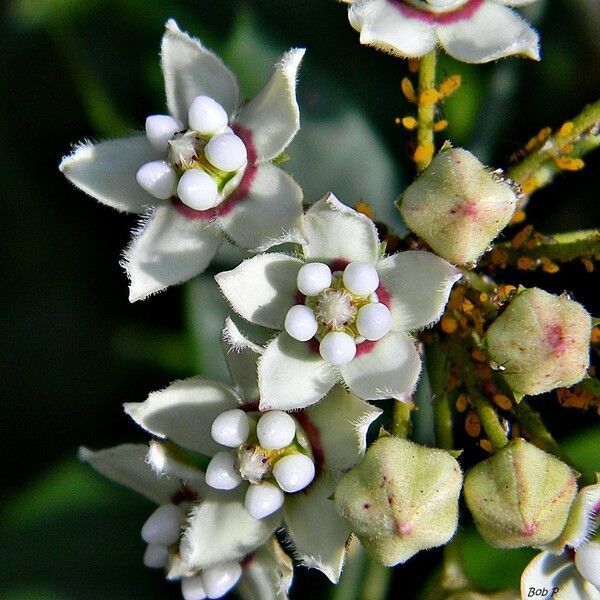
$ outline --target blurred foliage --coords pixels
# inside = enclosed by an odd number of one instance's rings
[[[174,378],[196,373],[226,375],[216,347],[224,308],[203,299],[210,275],[187,287],[183,311],[183,289],[171,290],[134,307],[127,303],[126,279],[117,263],[134,220],[98,205],[69,186],[55,167],[75,140],[125,134],[165,105],[157,52],[164,21],[170,16],[224,57],[239,75],[245,96],[253,95],[269,75],[273,60],[292,45],[308,47],[299,86],[304,128],[290,149],[291,159],[284,165],[303,185],[309,202],[331,189],[348,203],[367,200],[380,220],[396,219],[391,203],[411,176],[412,166],[407,159],[408,136],[393,121],[411,111],[398,86],[407,69],[403,62],[361,46],[347,22],[345,5],[329,0],[12,0],[0,7],[0,119],[4,279],[2,287],[3,327],[2,364],[4,387],[2,414],[5,467],[0,474],[0,600],[145,599],[179,597],[177,588],[143,567],[139,529],[152,508],[145,501],[100,479],[73,459],[78,444],[101,447],[145,438],[122,414],[122,402],[139,401]],[[536,16],[542,35],[544,59],[540,65],[516,59],[483,66],[460,65],[444,56],[440,75],[462,74],[463,86],[445,105],[449,139],[473,148],[490,165],[507,166],[512,155],[543,126],[557,126],[597,96],[600,89],[600,49],[593,27],[594,4],[555,0]],[[555,185],[536,195],[529,213],[541,230],[598,226],[598,206],[592,195],[599,158],[592,156],[584,172],[561,176]],[[528,553],[500,553],[486,546],[470,529],[463,546],[475,580],[488,589],[515,582]],[[414,596],[440,556],[430,551],[394,571],[394,585],[407,599]],[[555,292],[567,288],[598,315],[594,276],[586,277],[578,264],[547,285]],[[540,397],[552,429],[561,437],[590,423],[589,413],[559,412],[554,401]],[[574,435],[564,449],[589,470],[597,469],[598,432]],[[295,597],[324,598],[330,588],[321,576],[304,572],[295,584]],[[232,264],[224,251],[221,265]]]

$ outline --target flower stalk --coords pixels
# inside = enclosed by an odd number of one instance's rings
[[[434,152],[434,124],[435,108],[437,103],[436,78],[436,70],[437,56],[435,48],[420,59],[418,79],[417,140],[417,147],[414,156],[418,172],[423,171],[431,162]]]

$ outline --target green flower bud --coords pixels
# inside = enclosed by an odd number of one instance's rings
[[[521,438],[512,441],[489,458],[470,469],[465,476],[464,495],[479,532],[490,545],[501,548],[540,547],[550,543],[560,535],[564,527],[577,490],[575,472],[567,465],[555,457],[546,453]]]
[[[509,222],[516,208],[516,195],[510,184],[488,170],[467,150],[450,148],[441,150],[420,177],[408,187],[399,200],[399,209],[407,227],[425,240],[437,254],[455,264],[460,265],[476,261],[486,250],[491,242]]]
[[[335,492],[336,509],[348,521],[367,550],[385,565],[391,566],[405,561],[421,550],[441,545],[449,541],[456,531],[458,519],[458,502],[462,481],[461,469],[456,460],[446,451],[424,447],[396,437],[385,437],[379,439],[370,447],[361,463],[343,477]]]
[[[537,288],[530,288],[515,296],[506,309],[487,331],[487,346],[490,357],[504,369],[504,378],[516,393],[535,395],[560,387],[566,387],[577,383],[585,376],[589,363],[589,348],[592,324],[590,315],[580,304],[570,299],[566,295],[556,296]]]

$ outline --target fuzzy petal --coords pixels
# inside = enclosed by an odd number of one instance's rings
[[[381,283],[390,295],[390,309],[392,316],[392,329],[398,331],[407,331],[424,328],[438,321],[443,312],[453,285],[462,276],[461,271],[445,260],[432,253],[423,251],[407,251],[394,254],[380,261],[377,265]]]
[[[414,389],[421,369],[421,360],[415,348],[415,342],[411,337],[403,333],[391,331],[375,344],[371,351],[356,357],[349,363],[340,368],[343,379],[353,393],[366,400],[379,400],[389,398],[394,398],[401,401],[408,401],[410,396]]]
[[[228,237],[240,247],[262,252],[274,245],[288,242],[305,243],[303,220],[302,190],[290,176],[274,165],[265,164],[259,166],[247,196],[228,213],[220,218],[219,222]]]
[[[290,558],[283,550],[275,537],[272,537],[260,548],[244,561],[242,576],[236,587],[236,592],[244,600],[288,600],[287,594],[293,580],[293,564]]]
[[[305,258],[310,261],[317,261],[330,262],[337,259],[348,261],[361,261],[374,264],[379,256],[379,241],[375,225],[369,218],[340,202],[334,194],[330,193],[313,205],[307,212],[305,218],[305,225],[306,233],[309,243],[303,246]]]
[[[546,589],[549,593],[545,596],[535,596],[541,600],[550,600],[550,598],[561,600],[600,600],[600,592],[590,585],[586,583],[578,573],[573,563],[564,554],[559,556],[545,552],[541,552],[526,567],[521,578],[521,597],[527,599],[529,588]],[[558,588],[558,592],[552,595],[553,588]]]
[[[280,513],[258,520],[253,518],[246,510],[243,503],[244,490],[231,491],[218,494],[205,500],[195,507],[191,515],[180,546],[182,558],[191,567],[197,569],[205,569],[218,563],[241,559],[264,543],[275,531],[281,522]]]
[[[258,386],[257,363],[263,351],[261,347],[248,340],[240,331],[233,321],[228,317],[225,322],[225,326],[222,333],[222,339],[223,351],[231,378],[243,402],[257,402],[259,395]]]
[[[150,144],[144,134],[109,140],[93,144],[88,142],[78,145],[71,154],[63,158],[59,166],[60,171],[77,187],[102,203],[123,212],[142,213],[146,208],[156,205],[157,200],[142,189],[136,180],[136,173],[143,164],[163,157]]]
[[[131,302],[143,299],[172,285],[178,284],[188,280],[204,271],[216,253],[219,245],[219,233],[213,225],[204,221],[188,220],[170,206],[162,206],[155,209],[139,229],[134,236],[124,255],[123,265],[130,280],[130,289],[129,298]]]
[[[286,496],[284,507],[284,516],[288,533],[296,551],[296,555],[304,566],[319,569],[334,583],[338,581],[346,554],[346,544],[351,534],[351,530],[348,524],[336,511],[333,496],[335,489],[335,481],[330,477],[322,473],[315,482],[306,491]]]
[[[125,412],[142,427],[151,433],[161,438],[166,438],[183,447],[211,456],[223,447],[212,440],[210,433],[212,422],[223,411],[239,407],[240,401],[229,387],[212,381],[198,378],[176,381],[164,389],[150,394],[146,401],[139,403],[128,403],[124,404]]]
[[[357,0],[349,9],[348,16],[351,24],[360,34],[360,42],[402,57],[412,57],[423,56],[435,48],[437,42],[434,29],[430,24],[411,17],[402,13],[401,7],[394,6],[387,0]]]
[[[523,55],[536,60],[540,60],[539,47],[539,37],[537,33],[528,23],[512,10],[498,3],[488,0],[467,20],[458,21],[450,24],[438,25],[436,29],[440,43],[449,54],[458,60],[471,63],[483,63],[512,55]]]
[[[214,53],[206,48],[196,39],[181,31],[174,20],[170,19],[166,24],[166,30],[162,40],[161,57],[161,64],[164,77],[168,109],[171,114],[185,124],[188,120],[188,110],[194,98],[200,95],[206,95],[219,102],[231,117],[239,104],[239,91],[237,78]]]
[[[301,260],[279,253],[269,253],[260,255],[244,261],[233,270],[222,272],[216,275],[215,279],[222,292],[235,311],[250,322],[270,328],[282,329],[286,313],[296,302],[295,298],[297,290],[296,285],[297,274],[303,263]]]
[[[305,413],[311,423],[314,435],[318,436],[318,441],[323,454],[324,468],[331,471],[342,471],[350,469],[359,462],[366,449],[366,436],[369,426],[383,411],[362,400],[339,386],[335,386],[324,399],[306,409]]]
[[[266,348],[260,360],[258,369],[260,396],[260,410],[292,410],[306,407],[319,401],[333,386],[339,378],[337,372],[321,358],[321,356],[310,348],[309,344],[292,339],[287,333],[282,332],[279,336],[270,342]]]
[[[148,446],[144,444],[125,444],[97,451],[93,451],[82,446],[79,451],[79,458],[88,463],[97,471],[113,481],[129,488],[158,504],[163,504],[171,502],[173,498],[182,488],[182,482],[177,478],[157,475],[147,460]],[[198,471],[198,478],[196,482],[190,481],[191,487],[196,485],[204,491],[203,474]]]
[[[252,132],[252,139],[256,149],[259,162],[271,160],[279,155],[288,145],[300,128],[300,118],[299,109],[296,98],[296,82],[298,69],[305,52],[305,49],[293,49],[286,53],[277,64],[270,80],[260,93],[243,108],[235,121]]]

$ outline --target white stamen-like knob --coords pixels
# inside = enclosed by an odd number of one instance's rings
[[[250,429],[250,423],[247,415],[242,409],[231,409],[220,414],[213,422],[211,428],[211,437],[218,443],[232,448],[236,448],[245,442],[248,437]]]
[[[235,466],[233,453],[229,451],[221,451],[214,455],[207,467],[205,475],[205,480],[208,485],[216,489],[227,490],[233,489],[241,483],[241,478]]]
[[[575,555],[575,564],[577,569],[583,578],[600,590],[600,542],[591,541],[586,543],[576,550]]]
[[[244,503],[247,511],[256,519],[261,519],[277,511],[283,505],[284,499],[284,494],[280,488],[269,482],[266,481],[256,485],[250,485],[245,495],[245,499]]]
[[[141,532],[142,539],[149,544],[160,544],[168,546],[178,541],[181,529],[181,525],[185,515],[176,505],[170,503],[159,506],[146,521],[143,526]]]
[[[196,575],[189,577],[184,577],[181,582],[181,589],[184,600],[205,600],[207,596],[203,586],[201,575]]]
[[[341,366],[350,362],[354,357],[356,353],[356,345],[353,338],[344,332],[328,332],[320,342],[319,351],[322,357],[331,364],[337,366]]]
[[[146,136],[153,147],[160,151],[162,150],[166,151],[169,145],[169,140],[179,131],[183,129],[182,123],[169,115],[152,115],[147,117],[145,125]]]
[[[390,331],[392,320],[390,311],[383,303],[371,303],[360,308],[356,320],[356,326],[360,334],[368,340],[376,341],[380,339]]]
[[[241,168],[247,162],[247,152],[245,144],[239,137],[232,133],[224,133],[211,138],[204,149],[205,155],[208,161],[217,168],[227,172],[235,171]]]
[[[286,492],[291,493],[297,492],[303,489],[311,483],[315,475],[315,468],[314,464],[310,458],[303,454],[292,454],[283,457],[277,461],[273,467],[273,475],[281,489]]]
[[[204,171],[200,169],[189,169],[181,177],[177,186],[177,194],[181,201],[192,209],[199,210],[206,210],[215,206],[218,204],[218,190],[217,185],[213,178]]]
[[[167,566],[169,557],[168,547],[166,545],[158,544],[149,544],[146,548],[143,558],[143,564],[149,568],[163,568]]]
[[[220,598],[233,588],[239,579],[242,573],[241,564],[233,562],[222,563],[206,569],[200,574],[205,592],[208,598],[213,599]]]
[[[379,277],[376,268],[369,264],[361,262],[352,262],[346,266],[343,275],[343,281],[345,288],[353,294],[359,296],[365,296],[370,294],[378,288],[379,284]]]
[[[228,115],[221,105],[213,99],[207,96],[198,96],[191,103],[188,113],[189,127],[203,135],[215,134],[223,130],[228,125]]]
[[[308,307],[304,305],[295,305],[290,308],[287,313],[285,318],[284,325],[285,330],[290,336],[299,341],[308,341],[316,334],[318,327],[318,323],[312,310]]]
[[[157,160],[145,164],[140,167],[136,174],[136,179],[139,185],[147,192],[154,197],[163,200],[170,198],[174,194],[177,183],[177,178],[175,170],[165,161]]]
[[[309,263],[302,266],[299,271],[297,277],[297,287],[300,292],[307,296],[315,296],[330,286],[332,279],[332,274],[329,266],[323,263]]]
[[[289,445],[294,439],[296,432],[296,424],[293,418],[288,414],[282,411],[275,410],[267,412],[261,416],[257,424],[257,435],[259,443],[263,448],[271,450],[280,449]]]

